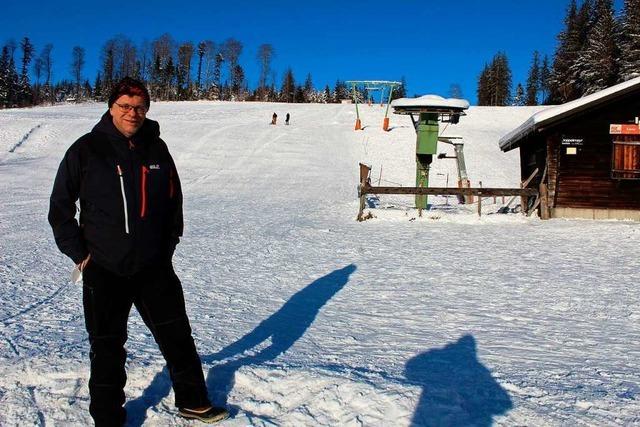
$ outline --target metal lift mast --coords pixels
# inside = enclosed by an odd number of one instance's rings
[[[394,88],[403,84],[401,82],[393,81],[365,80],[355,80],[344,82],[347,84],[352,86],[352,94],[356,109],[356,119],[355,130],[362,130],[362,125],[359,113],[358,104],[357,87],[362,86],[366,91],[377,90],[381,90],[381,105],[387,87],[389,88],[388,95],[387,106],[383,123],[383,129],[388,132],[389,128],[389,120],[388,113]]]
[[[416,187],[428,187],[430,165],[433,160],[433,155],[437,154],[437,144],[439,139],[444,140],[439,135],[439,122],[458,124],[460,116],[466,115],[464,111],[469,108],[469,102],[462,99],[448,99],[435,95],[426,95],[418,98],[403,98],[393,101],[392,105],[395,114],[402,114],[410,116],[417,134],[416,145]],[[427,195],[416,195],[415,200],[417,209],[427,209]],[[461,155],[465,176],[464,159],[461,149],[456,148],[456,155]],[[463,171],[459,169],[460,179]]]

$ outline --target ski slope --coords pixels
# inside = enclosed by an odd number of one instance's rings
[[[415,134],[408,116],[391,116],[391,132],[381,131],[384,108],[360,106],[364,131],[354,132],[355,108],[351,105],[301,105],[246,103],[153,103],[148,117],[158,121],[180,172],[185,196],[185,234],[173,260],[182,283],[192,326],[213,402],[228,405],[233,415],[223,426],[356,426],[503,425],[570,426],[636,425],[640,423],[640,304],[637,252],[640,242],[640,224],[622,221],[541,220],[514,215],[498,215],[492,201],[483,203],[486,214],[478,219],[474,206],[458,206],[454,197],[429,198],[433,208],[418,218],[410,197],[390,196],[371,201],[373,220],[356,223],[358,161],[371,165],[373,183],[411,186],[415,177]],[[71,262],[57,251],[47,220],[48,198],[59,161],[70,143],[90,130],[106,108],[101,103],[0,111],[0,378],[0,426],[88,425],[88,344],[83,321],[80,286],[70,284]],[[518,152],[501,153],[497,140],[540,109],[532,107],[503,108],[471,107],[458,125],[442,126],[443,134],[464,137],[467,168],[473,185],[517,187],[519,178]],[[132,313],[129,326],[127,404],[129,426],[196,426],[177,417],[163,359],[137,313]],[[433,162],[431,186],[456,185],[455,162],[446,159]],[[291,114],[291,126],[269,126],[272,113]]]

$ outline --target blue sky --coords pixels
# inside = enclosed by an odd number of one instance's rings
[[[219,43],[232,36],[245,45],[239,61],[246,71],[249,86],[255,86],[258,78],[257,47],[263,43],[273,44],[276,54],[273,63],[278,87],[285,69],[291,66],[298,81],[302,82],[310,71],[316,87],[333,86],[336,80],[397,80],[405,76],[408,95],[432,93],[448,96],[451,84],[459,84],[465,97],[475,104],[477,78],[483,66],[498,51],[506,51],[513,73],[514,88],[519,81],[524,85],[534,49],[552,57],[556,43],[556,36],[562,27],[568,0],[461,0],[449,2],[440,0],[299,1],[173,1],[157,0],[152,2],[54,1],[4,0],[0,17],[0,44],[28,36],[39,50],[47,43],[53,43],[54,80],[69,79],[72,46],[83,46],[86,51],[85,77],[93,83],[100,63],[100,50],[105,41],[118,34],[125,34],[137,44],[169,32],[177,42],[209,39]],[[619,11],[623,0],[615,0]]]

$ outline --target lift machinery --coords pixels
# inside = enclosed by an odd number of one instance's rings
[[[439,140],[454,145],[458,164],[459,181],[465,179],[468,186],[461,143],[457,141],[453,143],[450,139],[439,135],[439,122],[457,124],[461,116],[465,115],[465,110],[469,109],[469,101],[461,99],[448,99],[435,95],[427,95],[417,98],[403,98],[395,100],[391,103],[395,114],[410,115],[417,135],[416,144],[416,187],[428,187],[430,166],[433,160],[433,156],[437,154],[437,144]],[[416,209],[427,209],[427,195],[415,195]]]

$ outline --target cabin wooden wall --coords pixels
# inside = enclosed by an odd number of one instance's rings
[[[550,207],[560,207],[603,209],[640,209],[640,180],[625,180],[613,179],[611,175],[613,146],[609,128],[610,123],[627,123],[640,113],[640,97],[635,96],[596,108],[561,125],[553,127],[550,131],[537,134],[533,140],[521,146],[521,162],[523,181],[537,166],[542,172],[546,164]],[[578,147],[578,152],[575,156],[566,154],[566,146],[561,145],[562,137],[583,139],[583,145]],[[540,183],[541,173],[531,185],[536,185]]]

